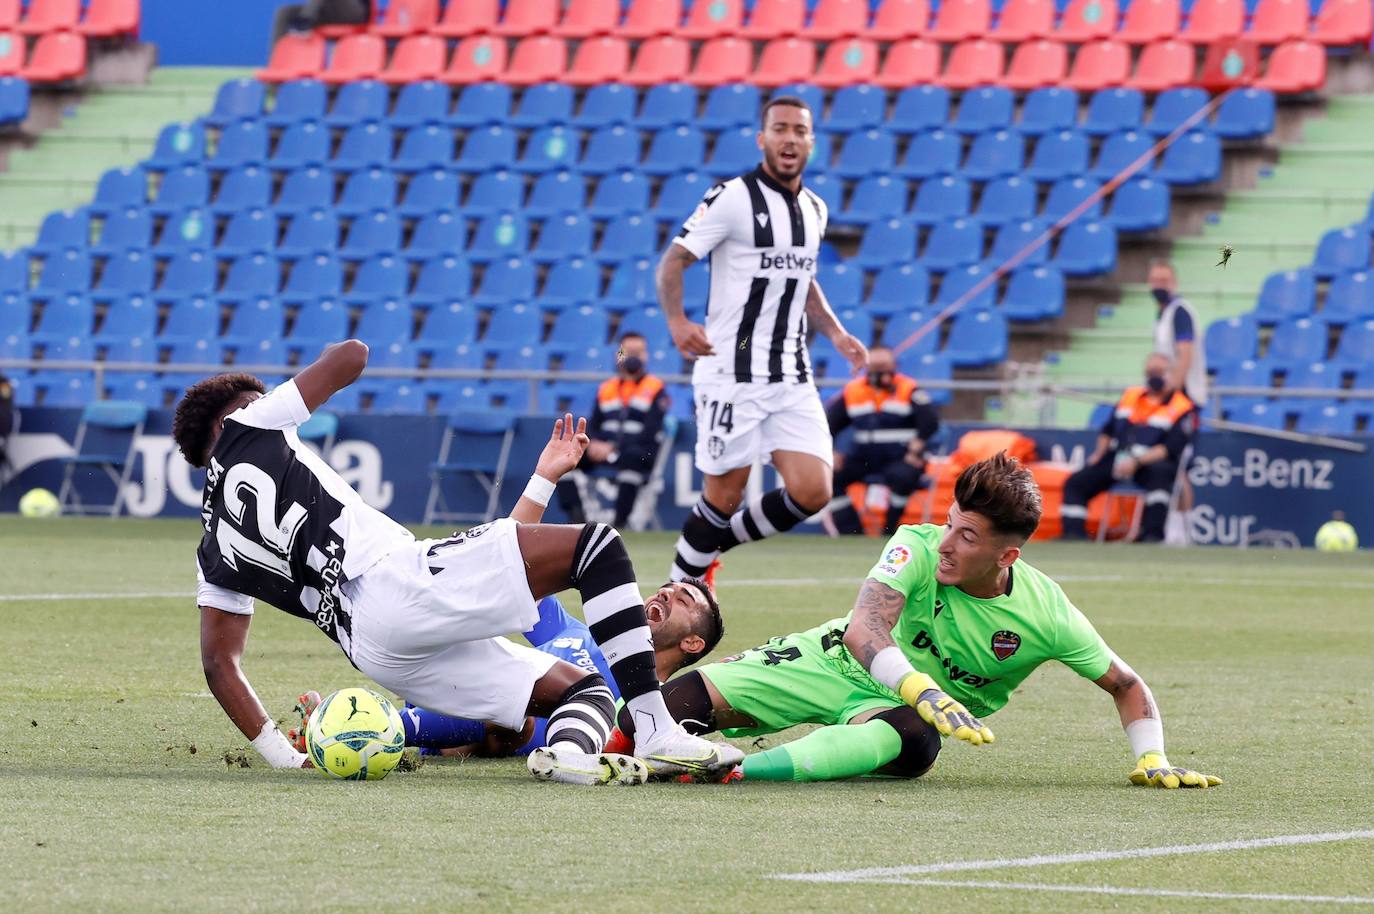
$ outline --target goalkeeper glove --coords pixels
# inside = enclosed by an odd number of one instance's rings
[[[1220,785],[1224,782],[1218,777],[1179,767],[1173,767],[1161,752],[1148,752],[1140,756],[1134,769],[1129,776],[1131,783],[1140,786],[1151,786],[1167,789],[1196,787],[1203,788]]]
[[[951,736],[974,745],[990,744],[995,740],[992,731],[973,715],[959,702],[940,690],[932,678],[920,672],[912,672],[901,681],[898,692],[904,702],[915,709],[923,720],[936,728],[942,736]]]

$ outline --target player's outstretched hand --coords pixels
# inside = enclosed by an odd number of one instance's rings
[[[563,418],[556,420],[550,439],[540,456],[535,469],[536,474],[552,482],[557,482],[561,477],[575,468],[585,452],[590,440],[586,432],[587,421],[585,417],[578,419],[575,427],[572,413],[566,413]]]
[[[670,330],[675,346],[686,359],[693,360],[702,356],[711,356],[715,354],[705,330],[704,326],[688,320],[684,317],[669,323]]]
[[[1150,786],[1166,789],[1189,788],[1206,788],[1220,785],[1224,782],[1218,777],[1179,767],[1171,766],[1166,757],[1162,753],[1149,752],[1141,756],[1129,777],[1132,783],[1138,786]]]
[[[853,371],[857,373],[866,369],[868,364],[869,355],[867,347],[856,337],[851,334],[846,334],[834,343],[836,348],[849,362]]]

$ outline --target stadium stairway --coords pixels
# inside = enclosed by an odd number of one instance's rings
[[[46,118],[34,118],[42,132],[10,147],[0,182],[0,247],[7,250],[33,243],[42,219],[52,211],[84,205],[91,200],[96,181],[106,169],[123,166],[148,154],[161,128],[171,121],[194,119],[210,109],[219,84],[246,73],[236,68],[158,68],[147,73],[147,83],[95,84],[80,95],[65,94],[56,98],[56,109]]]
[[[1319,238],[1333,227],[1366,219],[1370,191],[1374,188],[1374,95],[1337,95],[1300,113],[1301,123],[1292,130],[1292,141],[1277,133],[1276,161],[1260,166],[1252,186],[1228,191],[1216,207],[1204,206],[1199,232],[1145,249],[1147,254],[1170,257],[1178,270],[1181,293],[1194,305],[1203,329],[1216,320],[1252,311],[1266,276],[1310,263]],[[1021,372],[1028,380],[1120,388],[1139,381],[1141,363],[1149,350],[1156,307],[1144,282],[1121,283],[1118,303],[1098,305],[1092,326],[1067,330],[1067,348],[1047,353],[1041,365]],[[985,417],[990,421],[1012,423],[1051,419],[1061,427],[1080,427],[1087,422],[1095,405],[1093,398],[1058,398],[1050,414],[1043,400],[1028,392],[988,401]],[[1143,278],[1148,255],[1129,265],[1123,255],[1122,272]],[[1216,267],[1220,245],[1231,244],[1236,251],[1225,271]],[[1179,220],[1180,200],[1176,197],[1174,219]]]

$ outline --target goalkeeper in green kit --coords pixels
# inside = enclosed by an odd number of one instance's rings
[[[805,722],[825,725],[797,740],[747,757],[726,780],[821,781],[871,774],[915,778],[930,770],[946,736],[977,746],[993,743],[993,732],[980,720],[1003,707],[1019,684],[1044,661],[1057,660],[1112,695],[1136,762],[1128,778],[1135,784],[1168,788],[1217,786],[1221,779],[1171,765],[1166,756],[1161,718],[1148,686],[1106,644],[1054,581],[1020,559],[1021,548],[1039,524],[1042,498],[1030,472],[1003,453],[967,468],[959,477],[947,524],[901,527],[860,589],[852,614],[801,633],[785,636],[670,681],[662,687],[670,713],[692,733],[719,731],[730,737],[770,734]],[[620,728],[630,738],[634,721],[622,712]]]

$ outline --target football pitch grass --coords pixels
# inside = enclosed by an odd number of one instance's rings
[[[311,771],[269,771],[233,728],[206,689],[199,665],[193,564],[195,521],[0,520],[0,885],[9,911],[198,911],[557,910],[674,911],[1253,911],[1374,910],[1374,573],[1368,555],[1032,544],[1025,557],[1055,577],[1117,652],[1145,676],[1162,708],[1172,760],[1225,778],[1216,790],[1166,792],[1129,786],[1130,754],[1109,696],[1055,664],[1040,669],[990,722],[998,742],[982,749],[947,743],[935,769],[919,781],[865,780],[826,784],[651,785],[632,789],[587,789],[533,782],[522,760],[436,761],[376,784],[330,781]],[[846,613],[882,543],[790,535],[729,554],[719,587],[728,628],[717,658]],[[334,646],[300,619],[259,607],[244,666],[270,712],[284,721],[298,692],[366,684]],[[643,584],[657,584],[671,557],[670,534],[627,536]],[[824,873],[827,881],[777,878]]]

